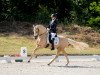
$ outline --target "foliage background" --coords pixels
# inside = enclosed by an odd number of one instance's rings
[[[98,0],[0,0],[0,22],[5,21],[13,22],[16,21],[37,23],[48,24],[50,19],[50,15],[53,13],[57,13],[58,15],[58,17],[59,23],[63,23],[61,24],[67,25],[71,23],[74,23],[82,25],[88,25],[97,29],[98,28],[99,30],[100,26],[100,1]]]

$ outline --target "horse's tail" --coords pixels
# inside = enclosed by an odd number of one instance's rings
[[[76,48],[74,49],[80,50],[84,50],[90,47],[89,46],[89,45],[83,42],[78,42],[69,38],[67,38],[67,39],[69,43],[70,44],[74,47]]]

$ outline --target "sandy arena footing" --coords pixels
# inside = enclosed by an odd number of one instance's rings
[[[27,63],[27,60],[24,59],[24,62],[14,62],[14,61],[13,59],[11,63],[4,63],[4,60],[0,60],[0,75],[99,75],[100,73],[100,61],[95,60],[91,58],[86,58],[86,61],[83,56],[83,59],[81,56],[80,58],[68,57],[70,58],[70,62],[68,66],[65,66],[66,62],[66,60],[65,59],[61,57],[54,62],[49,66],[47,65],[51,59],[52,58],[54,57],[50,57],[46,56],[45,58],[41,56],[40,57],[32,59],[30,63]],[[90,59],[91,61],[88,60]]]

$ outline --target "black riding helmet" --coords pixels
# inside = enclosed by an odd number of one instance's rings
[[[57,19],[57,13],[53,14],[51,14],[51,17],[56,17]]]

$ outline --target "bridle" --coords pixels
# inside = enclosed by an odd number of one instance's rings
[[[47,31],[43,32],[45,33],[39,34],[37,36],[41,36],[45,34]],[[37,28],[38,32],[39,33],[39,28]]]

